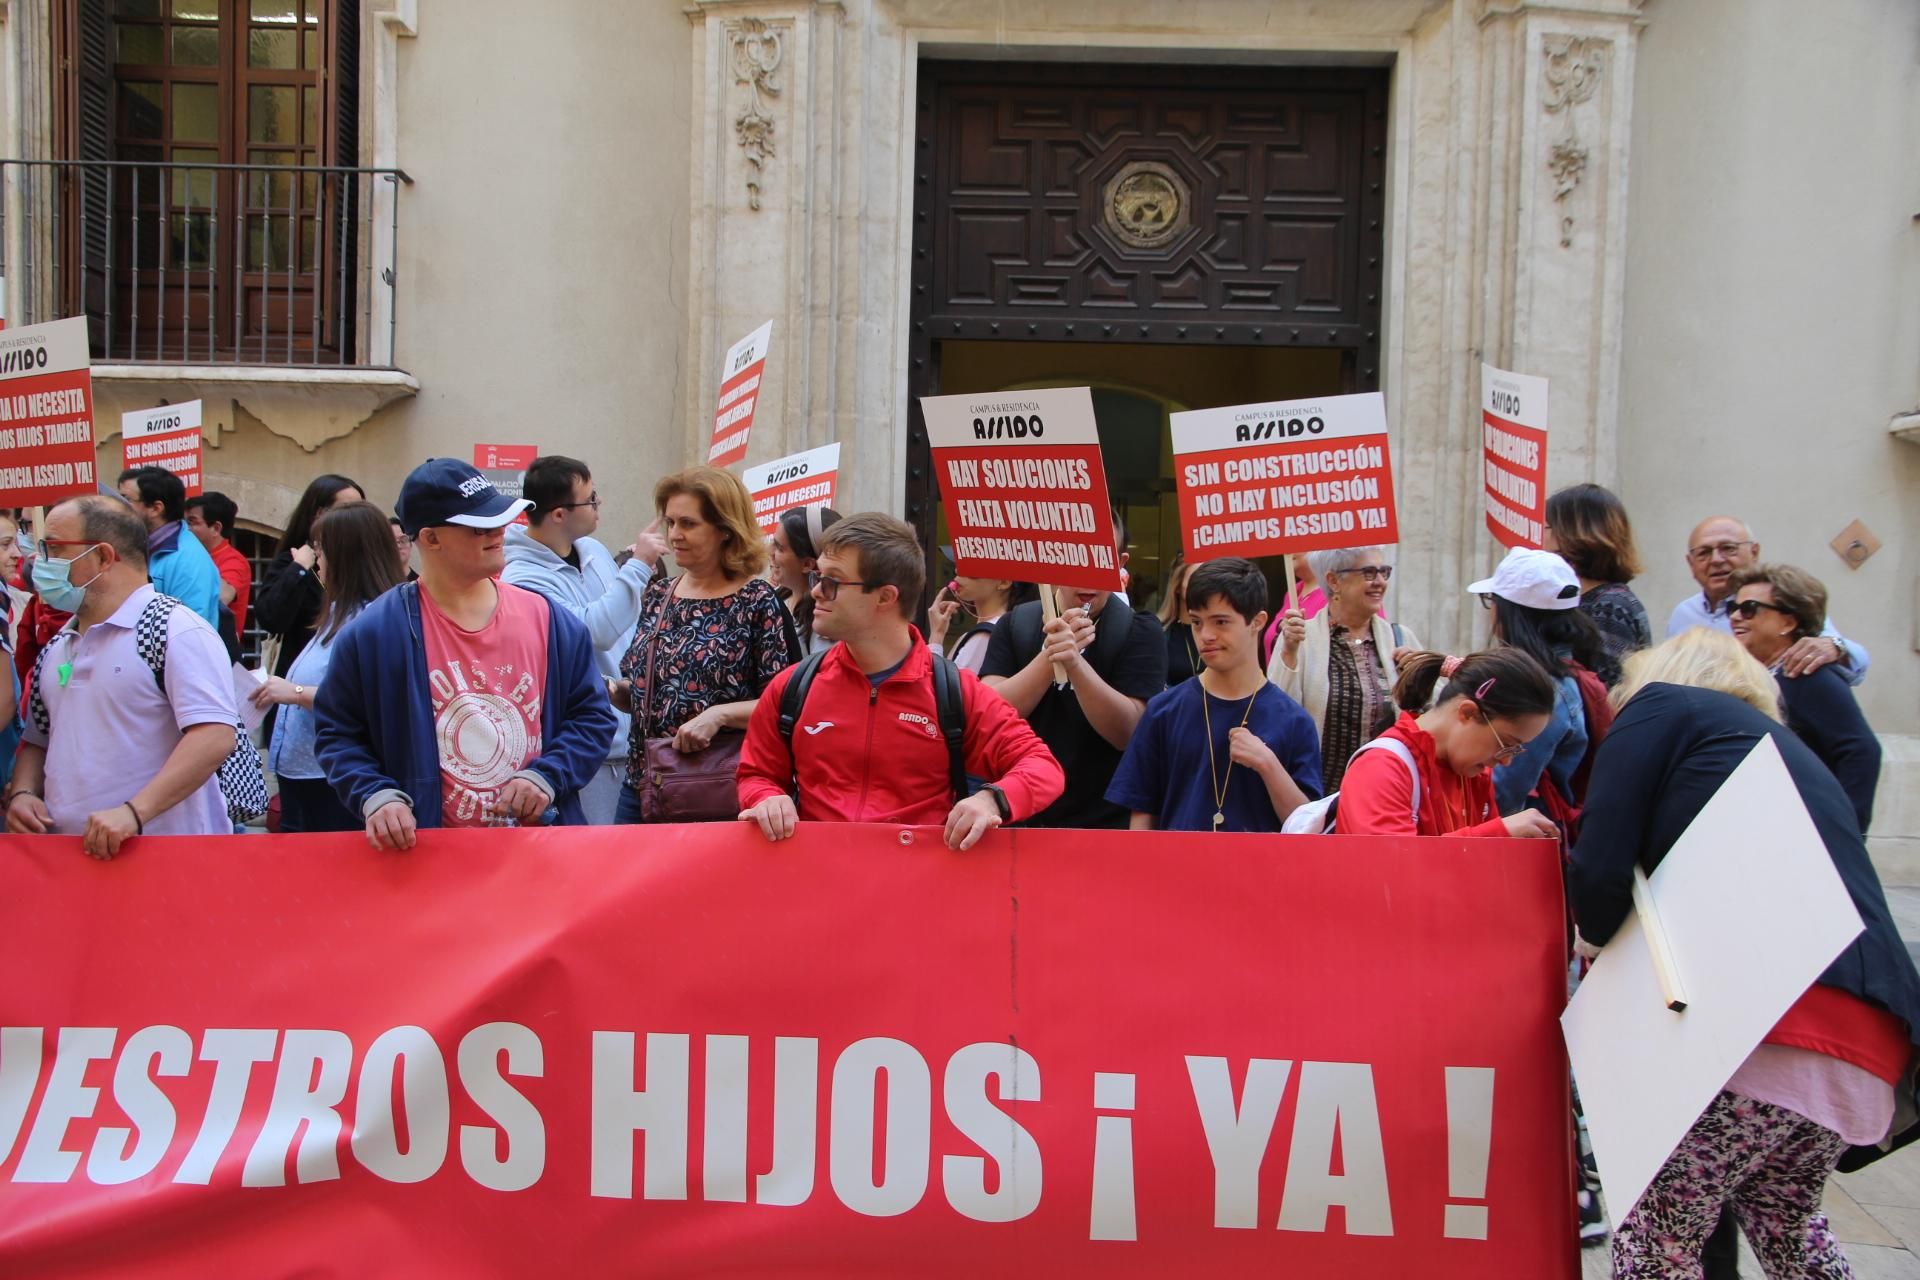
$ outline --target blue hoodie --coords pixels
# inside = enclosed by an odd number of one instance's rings
[[[442,784],[421,622],[418,584],[408,582],[385,593],[360,612],[334,640],[328,672],[316,695],[316,755],[326,776],[350,811],[365,816],[367,803],[383,792],[401,792],[412,804],[419,827],[440,827]],[[542,710],[542,749],[526,769],[552,794],[562,825],[586,825],[578,794],[606,761],[616,719],[595,666],[593,646],[585,626],[564,608],[550,608],[546,685]]]

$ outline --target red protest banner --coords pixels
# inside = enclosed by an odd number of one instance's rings
[[[0,337],[0,507],[47,505],[66,497],[97,491],[87,329],[85,318],[76,318],[6,330]]]
[[[28,979],[0,986],[0,1274],[40,1276],[730,1274],[1156,1276],[1204,1274],[1570,1280],[1577,1274],[1566,1066],[1555,1018],[1565,1001],[1559,867],[1553,847],[1519,841],[1376,839],[1003,831],[965,855],[945,851],[936,830],[806,823],[779,846],[741,825],[651,828],[643,858],[599,828],[426,833],[410,854],[373,853],[360,837],[136,838],[112,864],[88,861],[73,838],[0,839],[0,967]]]
[[[1541,549],[1545,517],[1547,432],[1549,417],[1549,380],[1500,370],[1482,363],[1484,503],[1488,530],[1505,546]]]
[[[1170,416],[1174,458],[1186,555],[1190,562],[1228,556],[1255,556],[1397,542],[1397,521],[1383,397],[1377,393],[1180,412]]]
[[[754,419],[769,350],[772,321],[770,320],[730,347],[725,358],[708,460],[711,465],[724,467],[744,460],[751,427]]]
[[[830,444],[744,469],[742,478],[752,498],[756,520],[764,534],[772,529],[783,512],[794,507],[833,504],[836,491],[840,444]]]
[[[121,419],[124,467],[128,469],[151,465],[161,466],[181,478],[188,497],[202,493],[202,425],[203,401],[196,400],[123,413]]]
[[[1122,590],[1111,510],[1089,388],[1081,387],[921,398],[958,574],[1090,590]]]

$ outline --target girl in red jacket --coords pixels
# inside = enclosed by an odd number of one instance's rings
[[[1419,715],[1406,711],[1380,736],[1378,747],[1363,747],[1346,767],[1336,812],[1336,832],[1345,835],[1432,835],[1558,837],[1557,827],[1533,808],[1503,819],[1498,812],[1491,775],[1493,765],[1510,759],[1547,725],[1555,704],[1554,684],[1536,660],[1519,649],[1505,647],[1457,659],[1425,652],[1404,657],[1393,697],[1400,707],[1426,707],[1441,679],[1447,681],[1433,706]]]

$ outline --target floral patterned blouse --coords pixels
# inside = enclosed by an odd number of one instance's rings
[[[712,599],[679,598],[671,594],[679,579],[656,575],[643,594],[635,637],[619,668],[622,676],[633,681],[632,704],[635,709],[629,747],[629,768],[639,768],[646,738],[671,735],[692,718],[712,706],[757,698],[774,676],[799,659],[800,650],[790,617],[771,584],[761,579],[752,579],[731,595]],[[641,710],[647,707],[648,650],[657,642],[659,651],[653,656],[655,689],[647,724],[642,724]]]

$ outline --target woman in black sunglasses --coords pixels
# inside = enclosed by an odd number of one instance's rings
[[[1881,764],[1881,747],[1862,712],[1849,685],[1836,666],[1823,666],[1794,677],[1786,675],[1782,663],[1787,651],[1800,639],[1820,635],[1826,623],[1827,594],[1823,585],[1809,573],[1789,565],[1758,564],[1737,570],[1729,580],[1731,629],[1744,648],[1776,677],[1785,723],[1832,772],[1852,801],[1863,835],[1870,823]]]

